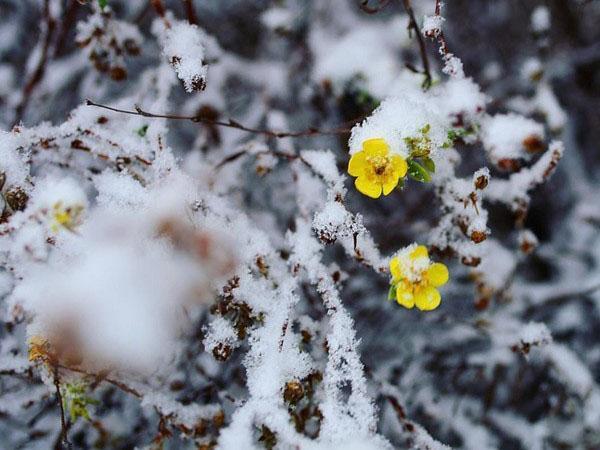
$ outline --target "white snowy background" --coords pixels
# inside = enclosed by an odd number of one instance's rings
[[[600,448],[600,45],[598,0],[446,0],[278,0],[0,0],[0,448],[237,449],[584,449]],[[414,242],[428,246],[432,260],[445,262],[451,274],[439,307],[431,312],[405,308],[388,299],[390,258]],[[384,138],[392,154],[411,159],[415,141],[426,147],[429,171],[407,177],[390,195],[372,199],[359,193],[347,171],[349,158],[371,138]]]

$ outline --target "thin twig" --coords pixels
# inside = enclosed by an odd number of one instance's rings
[[[49,0],[44,1],[43,15],[45,22],[45,27],[40,38],[41,42],[41,53],[37,65],[25,83],[22,90],[20,102],[15,109],[15,117],[13,122],[13,126],[17,125],[21,120],[30,101],[33,91],[43,78],[45,73],[53,34],[56,24],[51,14],[50,9]]]
[[[420,53],[423,66],[423,75],[425,76],[425,80],[423,84],[424,89],[430,89],[432,82],[432,78],[430,69],[430,65],[425,44],[415,17],[414,11],[412,8],[410,0],[402,0],[404,8],[409,17],[409,22],[408,27],[409,31],[414,30],[419,46]]]
[[[341,127],[325,130],[312,127],[301,131],[279,131],[267,129],[255,128],[246,126],[232,119],[225,121],[209,119],[199,116],[188,116],[172,114],[152,113],[144,110],[136,105],[134,110],[126,110],[96,103],[88,99],[86,101],[87,105],[101,108],[119,113],[142,116],[149,118],[159,118],[173,120],[187,121],[236,129],[247,132],[275,138],[290,138],[305,137],[319,135],[341,135],[350,133],[352,127]],[[346,123],[355,124],[360,118]]]
[[[109,378],[103,375],[89,372],[81,369],[62,365],[58,364],[57,367],[62,369],[67,370],[91,377],[92,377],[100,381],[104,381],[120,389],[121,390],[138,398],[142,398],[142,394],[140,392],[117,380]]]
[[[54,366],[53,371],[55,389],[58,403],[59,403],[60,412],[61,432],[61,439],[62,443],[66,445],[70,449],[72,448],[72,444],[68,439],[67,426],[64,408],[62,395],[60,389],[60,384],[58,370],[58,366]]]
[[[367,13],[368,14],[375,14],[382,10],[389,4],[389,0],[378,0],[378,5],[374,7],[372,7],[368,6],[369,0],[361,0],[360,4],[359,6],[362,11]]]

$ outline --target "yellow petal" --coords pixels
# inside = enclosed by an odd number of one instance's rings
[[[419,309],[423,311],[427,311],[435,309],[440,305],[441,301],[441,296],[438,290],[431,286],[427,286],[419,289],[415,292],[414,299],[416,305]]]
[[[410,259],[422,258],[423,257],[428,257],[428,251],[426,247],[422,245],[418,245],[411,253],[410,256],[409,254]]]
[[[365,152],[361,151],[352,155],[350,159],[348,167],[348,171],[349,175],[356,177],[363,175],[367,164]]]
[[[433,263],[427,270],[426,277],[430,284],[435,287],[442,286],[448,281],[449,277],[449,272],[445,264],[439,263]]]
[[[393,155],[391,158],[391,162],[393,170],[394,176],[403,177],[406,175],[408,168],[407,162],[402,156],[398,155]]]
[[[369,139],[363,142],[363,149],[367,156],[386,156],[389,151],[389,147],[385,140],[381,138],[376,138],[372,139]]]
[[[414,307],[415,303],[415,299],[411,291],[405,287],[399,284],[396,291],[397,299],[397,303],[405,308],[410,309]]]
[[[399,178],[394,176],[395,177],[392,177],[382,185],[383,193],[383,195],[387,195],[393,191],[398,184],[399,180]]]
[[[397,281],[404,277],[400,266],[400,262],[398,258],[399,257],[395,257],[390,260],[390,270],[393,280]]]
[[[366,177],[358,177],[355,181],[355,185],[358,190],[365,195],[375,199],[381,197],[382,188],[381,184],[377,183],[370,182]]]

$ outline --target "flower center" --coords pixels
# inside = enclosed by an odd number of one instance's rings
[[[375,174],[379,176],[383,175],[385,173],[390,161],[388,157],[382,156],[373,156],[366,159],[372,167]]]

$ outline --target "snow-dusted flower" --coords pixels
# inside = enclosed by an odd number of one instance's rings
[[[441,301],[441,296],[437,288],[443,285],[448,281],[449,275],[448,269],[444,264],[430,261],[426,246],[413,244],[398,252],[390,261],[390,270],[392,278],[391,298],[395,298],[398,304],[410,309],[416,305],[418,309],[425,311],[432,310],[438,307]]]
[[[384,139],[378,138],[374,138],[363,142],[362,150],[352,155],[348,168],[348,173],[352,176],[356,177],[355,184],[356,188],[363,194],[373,198],[378,198],[382,195],[387,195],[398,185],[400,178],[406,175],[408,167],[406,160],[401,156],[397,154],[390,154],[390,150],[388,145]]]
[[[51,229],[56,234],[62,226],[71,232],[75,227],[81,223],[81,216],[84,209],[83,205],[76,204],[74,205],[64,205],[62,201],[58,201],[53,206],[51,214],[52,218]]]

